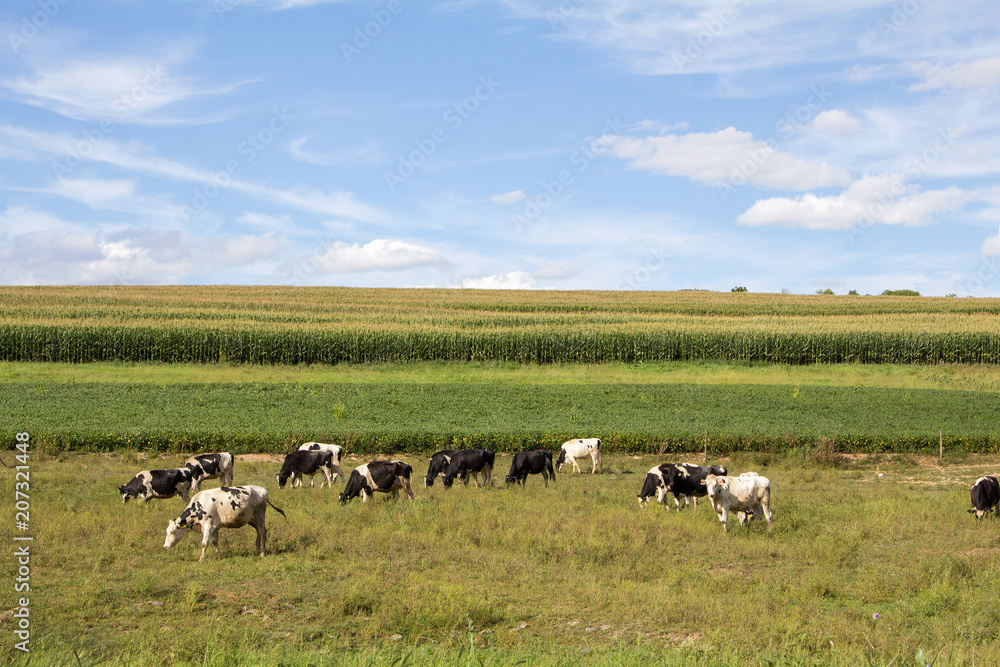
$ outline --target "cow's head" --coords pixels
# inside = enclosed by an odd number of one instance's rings
[[[181,540],[192,527],[187,525],[183,517],[177,519],[171,520],[168,524],[166,531],[166,539],[163,548],[168,549]]]
[[[124,504],[134,495],[132,492],[126,490],[126,484],[118,487],[121,496]]]
[[[713,475],[708,475],[704,481],[707,488],[708,496],[713,499],[722,492],[728,490],[728,480],[724,477]]]
[[[556,462],[556,470],[560,472],[562,467],[566,461],[566,449],[560,449],[560,453]]]
[[[283,488],[288,480],[289,475],[283,471],[276,476],[279,488]]]

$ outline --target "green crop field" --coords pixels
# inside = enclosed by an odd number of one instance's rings
[[[601,436],[608,451],[643,453],[689,451],[700,448],[707,430],[712,451],[755,450],[775,453],[828,440],[841,452],[937,452],[942,431],[948,451],[1000,452],[1000,392],[843,386],[804,386],[737,384],[536,384],[486,383],[470,391],[467,383],[435,382],[393,384],[372,382],[306,383],[127,383],[75,382],[12,382],[0,384],[0,421],[29,428],[39,445],[53,452],[64,449],[87,450],[282,452],[307,440],[341,443],[354,453],[432,452],[442,448],[487,447],[504,452],[541,446],[554,449],[572,437]]]

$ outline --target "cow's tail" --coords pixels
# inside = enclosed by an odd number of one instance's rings
[[[2,464],[6,467],[10,468],[13,467],[9,465],[0,458],[0,464]]]
[[[272,504],[269,498],[267,500],[267,504],[269,505],[275,510],[282,515],[286,522],[287,524],[287,517],[284,512],[284,511]]]

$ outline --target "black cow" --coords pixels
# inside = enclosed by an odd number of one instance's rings
[[[693,499],[694,509],[697,510],[697,498],[707,496],[708,490],[705,481],[708,475],[724,476],[728,475],[726,467],[720,465],[706,466],[699,466],[687,463],[672,465],[668,472],[665,480],[667,489],[673,496],[675,501],[675,507],[680,511],[679,497],[684,496],[684,507],[688,505],[689,499]]]
[[[221,479],[221,486],[232,486],[233,480],[234,459],[233,454],[226,452],[195,455],[185,462],[186,467],[192,470],[194,481],[194,490],[199,492],[201,482],[210,479]]]
[[[333,455],[332,459],[333,479],[335,482],[338,477],[344,478],[343,470],[340,465],[344,451],[344,447],[339,445],[314,442],[307,442],[300,446],[298,450],[319,451],[330,451]]]
[[[359,496],[364,503],[375,492],[392,493],[394,498],[398,498],[399,489],[404,490],[412,501],[414,497],[411,487],[412,467],[407,463],[400,461],[374,461],[363,465],[353,470],[346,484],[345,491],[340,494],[339,498],[342,503]]]
[[[129,482],[118,488],[124,503],[132,497],[136,497],[145,502],[152,498],[169,498],[179,494],[185,502],[189,502],[189,492],[193,483],[193,474],[191,470],[185,467],[175,469],[142,471],[134,476]]]
[[[470,449],[456,452],[451,458],[449,465],[444,476],[443,483],[446,488],[450,488],[456,476],[467,486],[470,474],[475,477],[477,487],[481,486],[479,482],[479,472],[483,475],[482,487],[492,482],[492,473],[495,457],[494,451],[483,449]]]
[[[444,476],[450,462],[450,458],[455,454],[457,450],[443,450],[436,453],[431,457],[428,470],[425,479],[425,487],[432,487],[437,476]]]
[[[995,506],[1000,502],[1000,484],[995,476],[981,476],[973,485],[971,491],[971,501],[974,508],[968,511],[975,514],[977,519],[982,517],[989,512],[994,511]]]
[[[667,478],[674,465],[667,463],[651,468],[646,475],[642,489],[638,497],[640,505],[644,508],[650,497],[656,495],[658,504],[663,504],[667,493]]]
[[[325,482],[328,487],[332,487],[333,467],[333,452],[326,450],[316,451],[298,450],[287,454],[277,477],[279,488],[283,488],[286,482],[291,478],[292,488],[302,485],[302,475],[309,475],[311,479],[310,486],[314,486],[313,475],[321,471],[325,479],[320,483],[320,489]]]
[[[518,453],[513,458],[510,470],[506,478],[506,484],[517,483],[523,486],[529,474],[542,474],[546,488],[550,476],[554,483],[555,475],[552,459],[552,452],[545,450],[531,450]]]

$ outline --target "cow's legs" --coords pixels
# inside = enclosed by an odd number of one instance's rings
[[[253,524],[257,534],[256,546],[261,556],[265,556],[267,531],[266,528],[266,508],[259,512]]]

